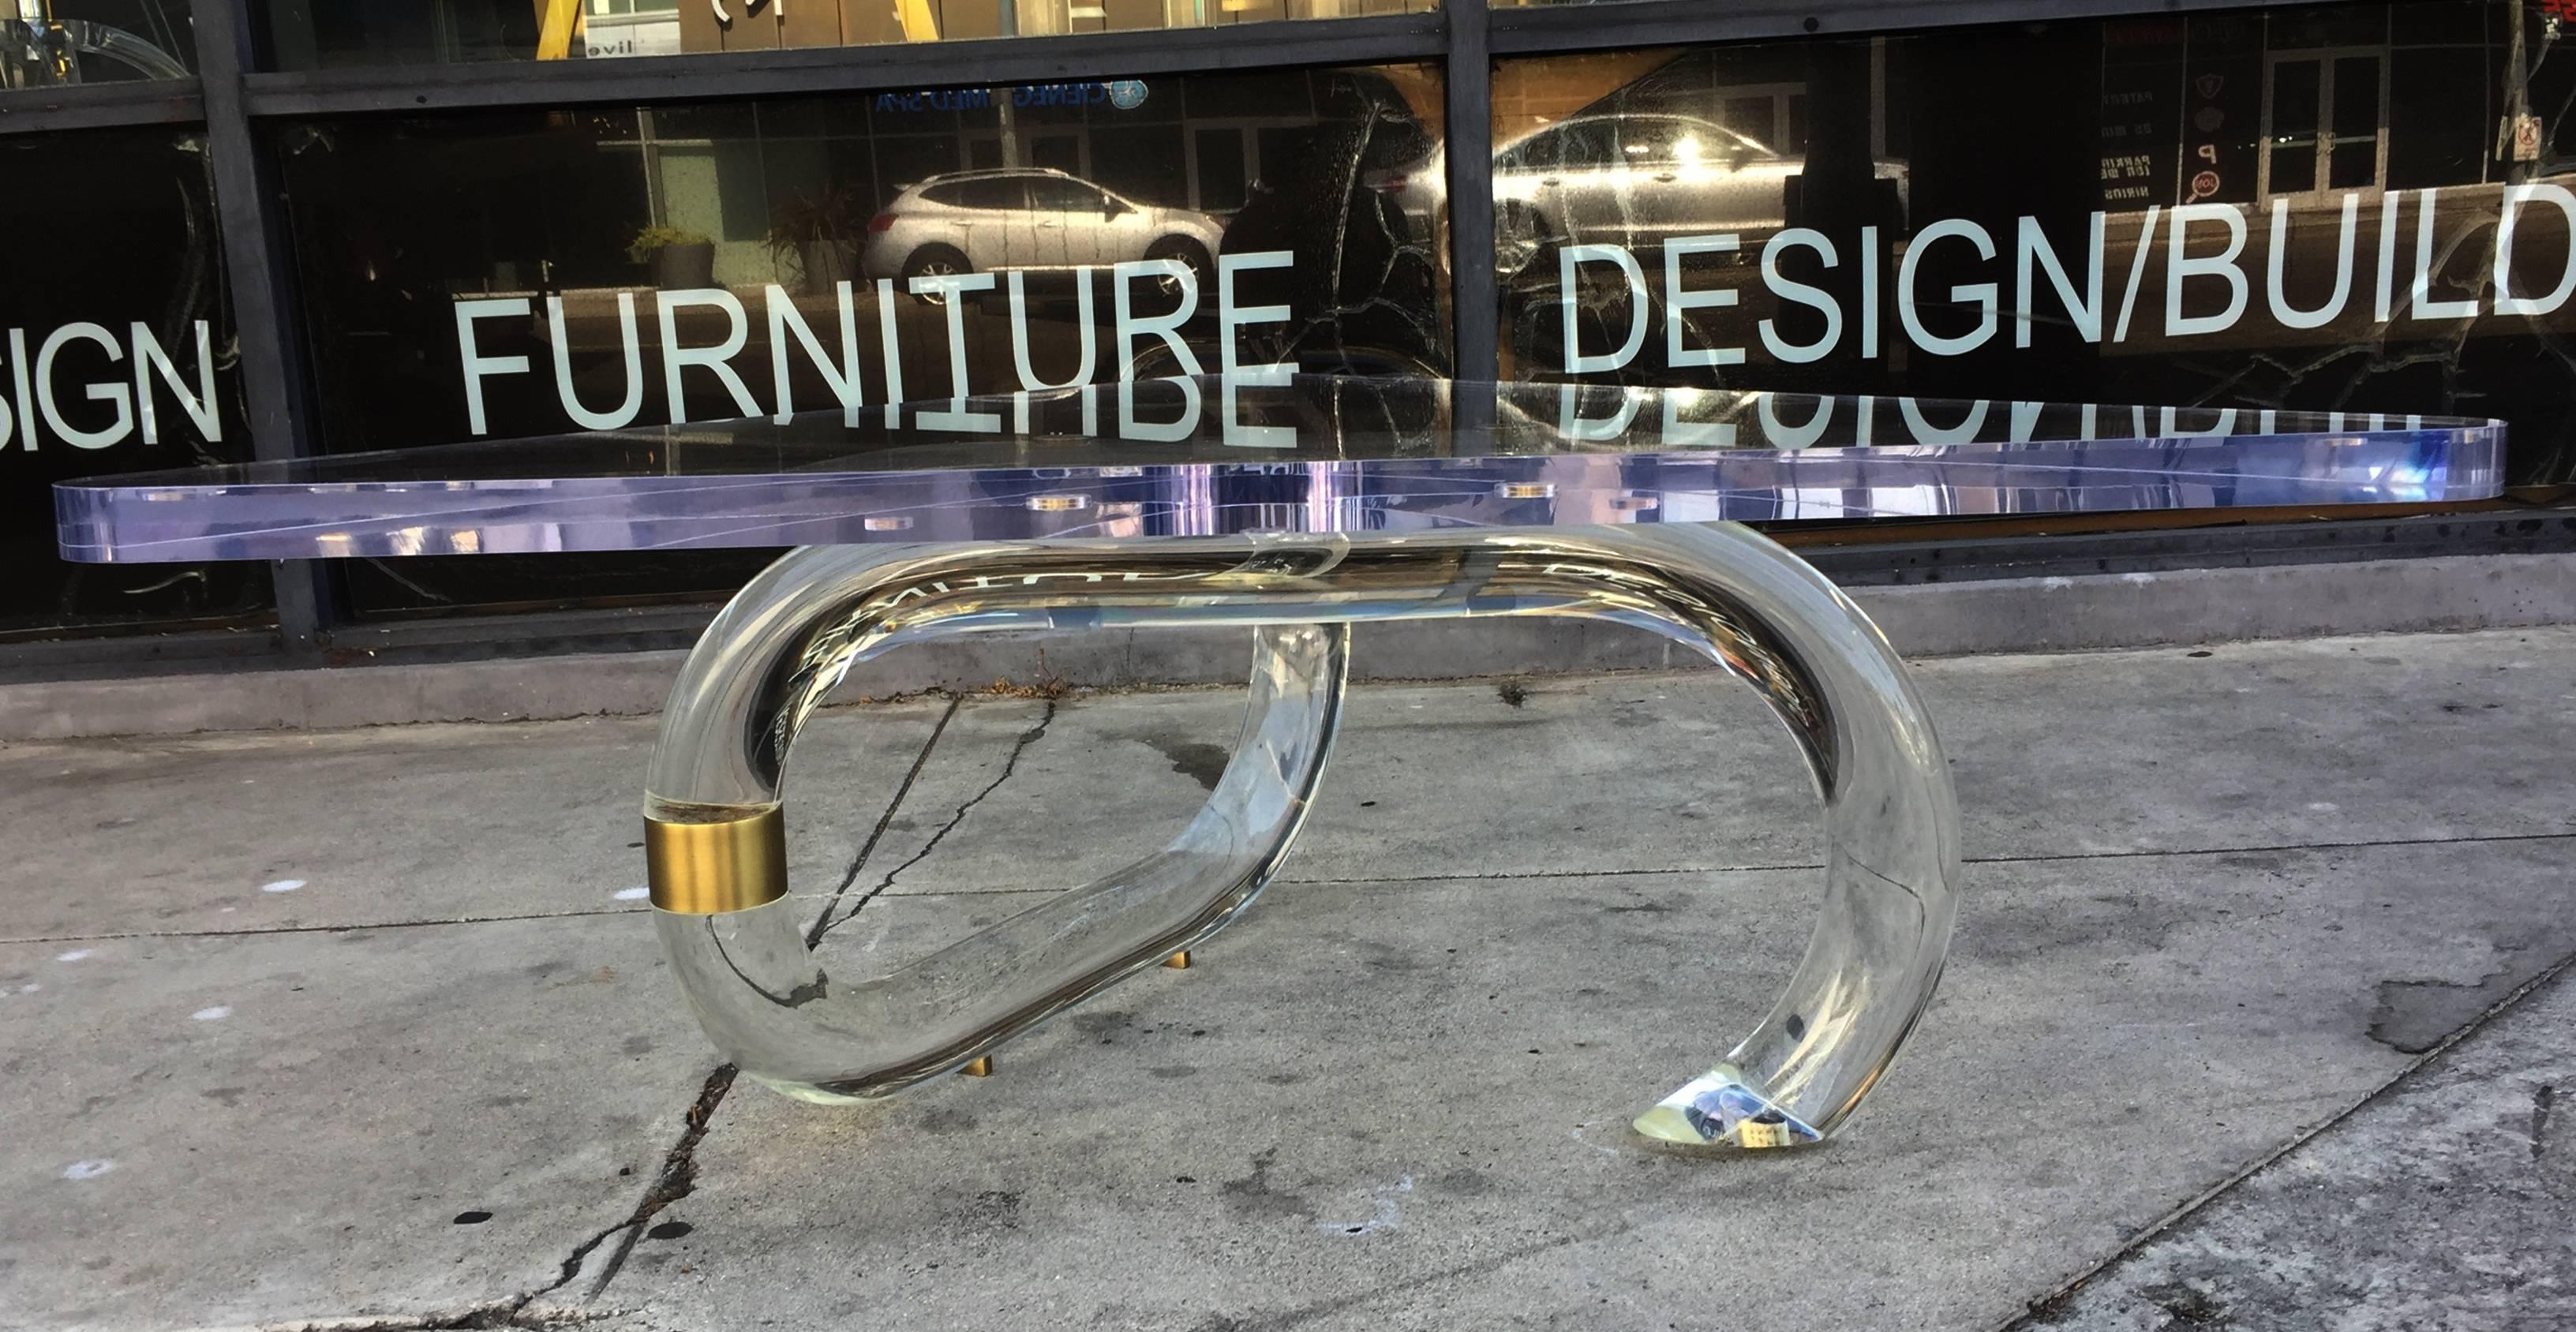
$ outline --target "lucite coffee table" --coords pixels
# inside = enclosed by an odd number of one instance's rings
[[[1789,988],[1748,1037],[1633,1121],[1649,1138],[1750,1148],[1812,1144],[1834,1133],[1886,1070],[1932,996],[1953,927],[1960,858],[1952,785],[1934,731],[1896,653],[1849,598],[1744,521],[2448,502],[2498,494],[2505,429],[2479,421],[1312,377],[1250,373],[802,415],[105,478],[57,488],[61,552],[72,561],[115,562],[796,546],[727,605],[680,671],[646,779],[645,843],[656,923],[682,987],[712,1042],[756,1080],[811,1102],[881,1097],[950,1071],[987,1072],[997,1047],[1125,978],[1186,956],[1246,908],[1277,872],[1311,807],[1338,721],[1356,623],[1482,616],[1575,616],[1620,623],[1685,644],[1754,686],[1791,732],[1822,798],[1830,846],[1818,924]],[[786,874],[784,780],[799,728],[854,664],[917,643],[979,632],[1244,625],[1257,646],[1241,738],[1205,806],[1175,840],[1130,865],[883,976],[832,974],[811,954]]]

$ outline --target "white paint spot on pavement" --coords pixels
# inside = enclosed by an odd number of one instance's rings
[[[20,985],[18,992],[22,994],[35,993],[42,988],[40,983],[31,982]]]
[[[296,891],[305,886],[307,881],[300,879],[282,879],[262,885],[260,890],[264,893],[279,894]]]
[[[63,1170],[63,1178],[76,1181],[94,1179],[115,1169],[115,1161],[103,1159],[91,1159],[74,1162]]]
[[[638,886],[622,889],[613,894],[615,899],[621,901],[630,901],[643,900],[649,896],[649,887]]]
[[[202,1022],[220,1020],[230,1015],[232,1011],[230,1007],[218,1005],[199,1010],[191,1014],[191,1019]]]
[[[93,950],[83,948],[72,950],[60,954],[54,959],[60,963],[71,963],[81,961],[93,955]]]
[[[2336,812],[2340,807],[2334,802],[2319,801],[2309,803],[2306,807],[2310,812],[2325,813]]]
[[[1353,1235],[1363,1235],[1399,1228],[1401,1224],[1400,1209],[1394,1195],[1414,1191],[1414,1176],[1404,1175],[1390,1190],[1382,1190],[1375,1197],[1376,1209],[1374,1217],[1358,1221],[1324,1221],[1315,1223],[1318,1230]]]
[[[2122,581],[2134,585],[2144,585],[2151,584],[2157,581],[2156,575],[2144,572],[2132,572],[2120,576]]]
[[[2062,590],[2073,586],[2071,578],[2060,576],[2052,576],[2041,579],[2041,587],[2045,590]]]

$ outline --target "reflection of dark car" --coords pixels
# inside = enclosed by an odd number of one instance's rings
[[[1249,325],[1241,334],[1244,361],[1289,361],[1314,372],[1446,374],[1448,358],[1440,264],[1429,229],[1407,218],[1394,197],[1369,187],[1369,178],[1428,157],[1437,143],[1390,81],[1370,73],[1317,75],[1323,122],[1307,133],[1264,145],[1261,178],[1223,236],[1224,254],[1285,250],[1297,258],[1292,267],[1241,271],[1236,278],[1236,306],[1284,305],[1292,312],[1288,325]]]

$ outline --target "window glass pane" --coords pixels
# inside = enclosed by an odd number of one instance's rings
[[[2516,91],[2510,4],[2434,1],[2330,6],[2350,21],[2269,9],[2158,15],[1498,60],[1492,124],[1502,371],[1509,378],[1992,400],[2199,404],[2234,410],[2497,415],[2512,424],[2511,481],[2540,487],[2576,484],[2576,365],[2556,349],[2576,342],[2576,259],[2556,191],[2576,192],[2576,158],[2551,111],[2576,97],[2576,74],[2526,5],[2527,98],[2539,123],[2520,145],[2499,129]],[[2514,215],[2505,310],[2492,275],[2509,186],[2541,187]],[[1933,441],[1956,423],[1878,414],[1880,442]],[[1779,157],[1707,152],[1769,116]],[[2102,418],[2103,432],[2160,429],[2153,414]]]
[[[2313,139],[2302,139],[2288,145],[2275,146],[2271,151],[2269,186],[2272,192],[2278,194],[2304,193],[2315,188],[2316,152]]]
[[[1240,208],[1245,201],[1247,178],[1243,134],[1238,128],[1199,129],[1195,136],[1198,177],[1198,206],[1211,211],[1228,212]]]
[[[1158,0],[375,0],[263,0],[275,67],[287,69],[504,60],[573,60],[900,43],[1123,30],[1227,26],[1247,22],[1400,13],[1432,8],[1435,0],[1205,0],[1196,4]],[[156,0],[67,0],[100,5],[152,3]]]
[[[1446,205],[1437,149],[1444,92],[1435,68],[1311,70],[1278,77],[1257,114],[1234,104],[1211,124],[1195,115],[1201,80],[1152,80],[1120,104],[1079,87],[774,99],[727,104],[721,116],[654,108],[495,112],[284,125],[277,134],[324,447],[344,452],[628,425],[841,411],[844,391],[871,406],[895,398],[934,412],[955,394],[1021,390],[1020,357],[1043,384],[1115,384],[1132,363],[1141,378],[1218,367],[1219,254],[1283,253],[1289,262],[1242,270],[1233,285],[1236,307],[1286,306],[1288,320],[1249,322],[1236,335],[1240,363],[1444,371],[1451,353],[1434,235]],[[664,555],[435,559],[350,568],[351,610],[368,615],[729,590],[757,568],[763,556]],[[1173,335],[1118,336],[1113,266],[1146,259],[1174,260],[1189,277],[1132,279],[1130,317],[1157,320],[1190,305]],[[966,133],[992,145],[999,172],[961,175]],[[1025,299],[1015,317],[1006,274],[1017,272]],[[967,380],[952,384],[952,328]],[[997,104],[1014,108],[1011,119],[971,120]],[[1017,110],[1050,110],[1025,127]]]
[[[969,179],[959,187],[959,202],[969,208],[981,210],[1017,210],[1028,208],[1026,189],[1022,179],[1016,175]],[[997,156],[1000,148],[997,142],[995,149]]]
[[[41,88],[147,79],[179,79],[193,76],[194,58],[189,0],[19,0],[0,12],[0,90]]]
[[[1029,182],[1032,205],[1037,208],[1062,212],[1100,212],[1105,205],[1106,197],[1097,189],[1071,177],[1033,177]]]
[[[2375,136],[2381,120],[2379,103],[2381,62],[2377,56],[2339,59],[2335,62],[2332,127],[2338,137]]]
[[[2319,102],[2321,95],[2321,64],[2313,59],[2280,60],[2273,65],[2272,131],[2277,141],[2312,138],[2318,127]]]
[[[11,276],[0,309],[0,555],[11,575],[0,581],[0,636],[125,625],[253,625],[270,620],[267,572],[250,564],[164,565],[66,564],[55,556],[52,484],[77,477],[250,459],[201,130],[150,129],[0,136],[0,253],[11,257]]]

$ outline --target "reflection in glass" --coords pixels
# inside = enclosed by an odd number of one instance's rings
[[[1433,69],[1399,66],[1182,78],[771,99],[707,105],[358,119],[287,126],[280,141],[325,447],[333,452],[854,409],[863,405],[1217,371],[1235,365],[1446,371],[1449,335],[1426,217],[1406,217],[1373,170],[1421,159],[1437,141],[1444,91]],[[649,558],[651,578],[561,562],[504,571],[491,563],[352,570],[361,612],[426,609],[578,588],[590,593],[715,591],[738,584],[748,567]],[[1402,197],[1438,205],[1437,177],[1406,183]]]
[[[190,78],[193,53],[189,0],[0,0],[0,67],[0,89],[47,87],[144,79]]]
[[[1753,392],[1298,376],[1278,384],[1243,372],[867,409],[858,413],[576,434],[104,480],[62,487],[58,504],[64,553],[93,562],[646,550],[1278,532],[1343,533],[1718,521],[1776,521],[2462,502],[2496,495],[2505,431],[2492,422],[2338,414],[1821,397]]]
[[[0,309],[0,562],[11,574],[0,582],[0,637],[141,624],[242,626],[265,621],[268,602],[266,571],[258,565],[86,566],[60,563],[47,532],[53,520],[51,485],[67,478],[242,461],[252,456],[240,401],[232,318],[226,301],[203,133],[194,130],[136,129],[0,136],[0,181],[9,182],[0,215],[0,253],[13,257],[13,281]]]
[[[364,0],[270,0],[269,19],[278,60],[284,68],[509,60],[569,60],[925,42],[1070,33],[1222,26],[1251,22],[1398,13],[1431,7],[1427,0],[797,0],[441,0],[436,4],[371,4]]]
[[[1496,261],[1505,377],[1645,385],[2203,404],[2225,407],[2503,415],[2514,423],[2516,484],[2559,487],[2576,478],[2576,165],[2555,141],[2556,112],[2576,96],[2576,68],[2534,7],[2493,0],[2407,0],[1939,30],[1877,38],[1799,40],[1504,59],[1494,69]],[[1725,134],[1751,141],[1739,159],[1710,149]]]

